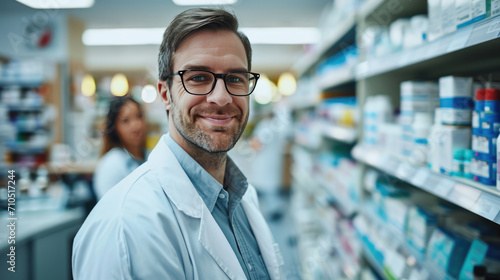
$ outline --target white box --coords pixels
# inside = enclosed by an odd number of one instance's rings
[[[434,95],[438,95],[439,91],[439,87],[438,83],[434,82],[430,82],[410,81],[405,81],[400,84],[400,87],[401,95],[428,95],[432,96]]]
[[[456,31],[456,17],[455,0],[441,0],[441,20],[443,35]]]
[[[439,79],[439,98],[456,97],[467,97],[472,98],[473,94],[473,79],[470,77],[462,77],[446,76]]]
[[[441,0],[428,0],[428,16],[429,22],[428,27],[429,27],[427,35],[429,41],[432,41],[442,36],[443,32],[442,30],[441,15]]]
[[[489,16],[493,17],[500,14],[500,0],[491,0],[491,15]]]
[[[472,17],[472,0],[455,0],[456,22],[457,29],[465,26],[471,23]]]
[[[471,127],[443,126],[440,131],[439,136],[439,148],[440,160],[439,164],[441,173],[450,174],[453,168],[453,154],[455,150],[462,149],[470,149],[471,145]]]

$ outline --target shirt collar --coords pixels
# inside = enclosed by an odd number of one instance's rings
[[[168,133],[165,141],[179,162],[179,163],[192,183],[209,210],[212,211],[217,201],[219,193],[223,190],[223,186],[214,178],[200,165],[177,143],[172,138]],[[247,179],[230,158],[228,156],[226,163],[226,167],[224,179],[224,186],[229,194],[230,204],[236,204],[240,202],[248,187]]]

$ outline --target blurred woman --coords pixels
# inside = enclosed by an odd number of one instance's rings
[[[98,201],[110,189],[145,161],[146,122],[141,108],[138,102],[129,97],[114,97],[111,101],[106,121],[106,125],[103,137],[103,148],[99,162],[94,173],[94,188]]]

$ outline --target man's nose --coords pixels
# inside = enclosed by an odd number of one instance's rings
[[[207,102],[211,103],[215,103],[220,106],[223,106],[232,103],[232,99],[233,99],[232,95],[230,95],[225,86],[224,81],[223,79],[218,78],[217,80],[216,78],[216,83],[214,88],[211,93],[210,92],[207,96]]]

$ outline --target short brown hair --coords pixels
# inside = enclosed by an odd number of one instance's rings
[[[173,53],[178,49],[180,45],[188,36],[197,31],[204,30],[226,30],[231,31],[238,35],[245,49],[246,53],[249,71],[251,70],[251,59],[252,51],[250,43],[246,35],[238,31],[238,21],[234,15],[222,9],[204,8],[193,8],[185,11],[176,16],[164,32],[163,39],[160,47],[158,59],[159,69],[159,80],[166,81],[172,73],[173,61]],[[168,87],[171,87],[171,80],[168,80]]]

